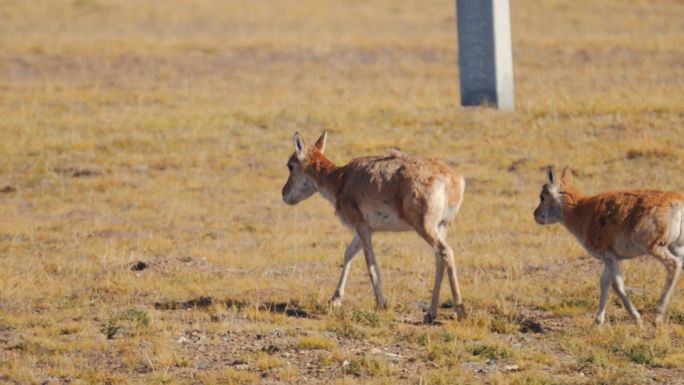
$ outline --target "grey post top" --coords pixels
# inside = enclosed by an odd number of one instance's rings
[[[466,106],[474,106],[488,103],[504,110],[514,110],[514,102],[513,67],[511,43],[511,32],[509,0],[457,0],[457,19],[461,92],[461,105]]]

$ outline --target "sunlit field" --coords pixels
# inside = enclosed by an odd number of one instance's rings
[[[624,188],[684,189],[684,1],[511,0],[516,96],[516,112],[460,107],[454,1],[208,1],[0,0],[0,384],[239,384],[248,383],[347,384],[659,384],[684,383],[684,282],[678,285],[663,328],[653,327],[655,305],[665,280],[664,268],[646,257],[623,263],[628,294],[644,316],[646,328],[638,330],[616,296],[611,292],[606,325],[593,327],[601,266],[560,226],[539,227],[532,216],[548,164],[573,166],[577,187],[585,193]],[[336,163],[393,149],[441,159],[467,179],[464,205],[450,232],[468,318],[458,322],[447,305],[440,310],[438,325],[421,324],[434,279],[434,254],[415,233],[377,234],[374,241],[389,310],[377,312],[363,257],[354,260],[343,307],[334,310],[329,303],[339,277],[344,250],[353,235],[336,220],[333,208],[319,195],[292,207],[280,199],[295,130],[309,143],[328,130],[327,154]],[[441,298],[448,306],[450,295],[445,282]]]

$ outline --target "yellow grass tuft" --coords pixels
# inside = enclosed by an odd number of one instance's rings
[[[311,349],[330,350],[335,347],[335,342],[328,338],[319,336],[308,336],[299,339],[298,344],[299,349]]]

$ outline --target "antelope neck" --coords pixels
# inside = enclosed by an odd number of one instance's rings
[[[563,225],[572,233],[577,236],[581,233],[582,223],[578,210],[582,197],[571,185],[563,188],[562,194],[561,216]]]
[[[341,182],[341,167],[338,167],[323,154],[318,151],[314,151],[311,155],[306,168],[307,172],[315,181],[318,190],[325,199],[335,205],[336,201],[336,193]]]

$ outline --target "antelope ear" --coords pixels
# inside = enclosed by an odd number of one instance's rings
[[[317,147],[321,153],[324,153],[326,147],[327,139],[327,130],[322,133],[322,134],[316,142],[315,145],[316,149]]]
[[[553,166],[549,166],[548,169],[547,173],[548,179],[548,183],[551,185],[555,185],[557,181],[557,180]]]
[[[565,185],[572,185],[573,181],[572,170],[567,165],[563,170],[561,177],[561,182]]]
[[[295,152],[297,159],[301,161],[305,159],[306,154],[305,150],[305,146],[303,141],[299,133],[297,131],[294,135],[293,141],[294,141]]]

